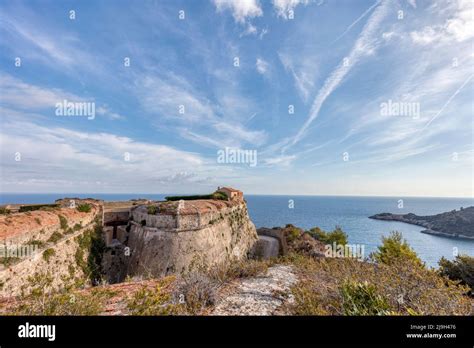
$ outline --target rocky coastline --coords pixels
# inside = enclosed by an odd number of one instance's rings
[[[397,221],[420,226],[425,228],[422,233],[430,234],[445,237],[474,240],[474,206],[462,208],[448,212],[427,216],[420,216],[412,213],[404,214],[381,213],[368,217],[372,219],[388,221]]]

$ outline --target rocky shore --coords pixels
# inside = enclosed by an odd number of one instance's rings
[[[474,206],[473,206],[430,216],[419,216],[412,213],[404,214],[381,213],[368,217],[372,219],[390,221],[396,221],[403,222],[424,227],[426,229],[420,232],[424,233],[453,238],[472,239],[474,240]]]

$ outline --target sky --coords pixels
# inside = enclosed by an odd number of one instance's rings
[[[301,0],[97,1],[1,1],[0,6],[0,192],[53,193],[207,193],[222,185],[239,188],[246,194],[421,196],[473,197],[473,168],[473,46],[474,30],[472,1]],[[94,106],[94,116],[60,114],[62,102]],[[238,163],[231,157],[219,157],[223,152],[243,155]]]

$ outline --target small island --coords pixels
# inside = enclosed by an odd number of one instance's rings
[[[381,213],[368,217],[372,219],[403,222],[424,227],[426,229],[420,232],[424,233],[455,238],[474,239],[474,206],[469,207],[429,216],[419,216],[412,213],[402,214]]]

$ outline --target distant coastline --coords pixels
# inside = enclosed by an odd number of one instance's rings
[[[420,231],[423,233],[446,237],[474,240],[474,206],[473,206],[430,216],[419,216],[412,213],[404,214],[400,214],[382,213],[371,216],[369,218],[378,220],[393,221],[397,221],[424,227],[427,229]]]

